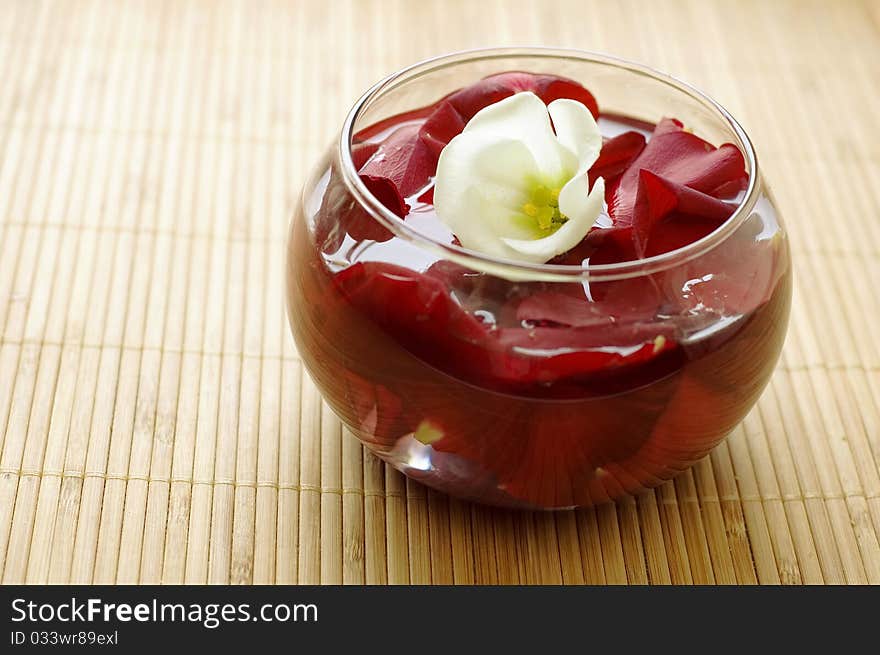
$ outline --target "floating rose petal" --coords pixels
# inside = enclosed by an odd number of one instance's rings
[[[518,92],[532,92],[546,104],[559,99],[568,99],[575,100],[586,106],[595,118],[599,116],[598,106],[594,97],[587,89],[572,80],[552,75],[539,75],[522,72],[508,72],[490,76],[451,94],[441,101],[437,108],[426,120],[421,131],[422,137],[437,155],[449,141],[463,130],[467,122],[482,109]]]
[[[381,242],[391,239],[393,234],[370,215],[352,197],[336,164],[330,167],[329,179],[318,211],[315,217],[315,240],[322,252],[332,253],[338,250],[347,234],[357,241],[369,240]],[[396,192],[393,187],[389,190],[381,180],[375,183],[366,180],[367,185],[378,199],[393,205]],[[378,148],[378,144],[364,144],[353,149],[353,157],[356,163],[360,160],[365,160]]]
[[[420,130],[420,137],[437,157],[448,142],[462,131],[466,125],[466,121],[452,103],[450,98],[442,101],[426,120]]]
[[[430,205],[434,204],[433,203],[434,189],[433,185],[427,189],[417,198],[418,202]]]
[[[359,171],[376,152],[380,146],[380,142],[364,142],[353,145],[351,149],[352,161],[355,169]]]
[[[639,186],[633,211],[632,229],[636,252],[639,257],[644,257],[647,253],[649,238],[657,229],[659,223],[675,211],[678,223],[692,217],[694,225],[710,225],[709,233],[733,214],[735,206],[696,190],[664,178],[646,169],[639,171]],[[677,226],[669,226],[661,232],[672,234],[687,234],[688,239],[693,236],[692,231],[687,229],[682,230]]]
[[[589,179],[591,186],[598,177],[602,177],[609,183],[626,170],[630,163],[639,155],[646,145],[646,139],[640,132],[628,131],[606,140],[604,142],[598,158],[589,171]]]
[[[644,256],[650,257],[682,248],[691,244],[714,232],[721,225],[718,221],[674,213],[671,214],[654,229],[649,238]]]
[[[724,144],[717,148],[693,134],[684,131],[679,120],[665,118],[658,124],[646,146],[625,171],[616,185],[609,189],[609,213],[616,226],[627,226],[633,223],[642,170],[647,170],[675,184],[686,186],[709,195],[716,195],[720,189],[725,189],[734,184],[743,184],[747,178],[743,155],[733,144]]]
[[[632,232],[632,225],[623,227],[595,228],[586,236],[581,249],[583,254],[588,254],[590,265],[599,265],[630,261],[637,259]]]
[[[529,91],[534,93],[547,104],[561,98],[573,99],[585,105],[594,117],[598,116],[598,107],[591,93],[574,81],[551,75],[538,75],[520,72],[510,72],[491,76],[451,94],[432,107],[408,113],[405,117],[414,121],[426,116],[423,123],[414,122],[397,129],[381,141],[367,160],[359,163],[355,158],[355,166],[368,189],[391,211],[404,218],[409,210],[405,199],[427,185],[436,171],[438,155],[451,139],[462,132],[466,124],[478,111],[515,93]],[[370,131],[360,133],[356,136],[361,139],[376,137],[377,129],[375,125]],[[379,127],[396,124],[386,120]]]
[[[674,119],[663,119],[656,127],[649,141],[617,180],[608,185],[606,197],[613,228],[594,228],[576,250],[576,257],[589,256],[591,264],[607,264],[627,261],[663,253],[684,246],[709,234],[733,213],[735,206],[720,200],[716,196],[741,189],[747,179],[744,160],[740,151],[730,143],[718,148],[682,129],[682,124]]]
[[[399,128],[386,137],[378,148],[359,170],[360,176],[370,190],[383,204],[400,217],[404,217],[409,210],[404,199],[424,187],[436,170],[437,157],[419,137],[419,125],[406,125]]]

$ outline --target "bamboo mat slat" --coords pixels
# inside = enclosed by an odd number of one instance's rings
[[[120,583],[793,584],[880,583],[880,348],[874,335],[880,312],[880,7],[876,0],[614,1],[461,0],[197,1],[0,0],[0,445],[0,577],[4,583]],[[475,46],[539,43],[599,50],[650,63],[706,90],[739,117],[751,135],[792,237],[796,285],[790,333],[778,370],[756,407],[726,441],[690,471],[657,490],[613,505],[557,514],[508,512],[462,503],[407,480],[363,450],[323,402],[301,366],[287,328],[282,296],[283,241],[305,175],[362,89],[392,70],[430,55]]]

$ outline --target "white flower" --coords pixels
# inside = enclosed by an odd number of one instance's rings
[[[435,181],[434,204],[437,215],[458,238],[463,247],[498,257],[541,264],[577,245],[593,225],[603,208],[605,180],[598,178],[590,191],[587,172],[598,156],[602,143],[597,124],[588,109],[582,103],[561,98],[547,106],[533,93],[521,92],[486,107],[470,120],[461,134],[452,139],[440,154]]]

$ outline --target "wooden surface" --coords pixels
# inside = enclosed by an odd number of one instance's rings
[[[396,0],[295,2],[104,2],[0,0],[0,570],[3,582],[464,583],[880,583],[880,346],[877,339],[880,300],[880,3],[851,1],[495,2]],[[518,43],[560,45],[605,51],[652,64],[703,88],[731,110],[749,130],[792,236],[797,279],[791,329],[780,368],[756,409],[728,440],[689,473],[637,499],[574,513],[538,514],[502,512],[457,502],[414,485],[365,454],[327,409],[301,368],[285,322],[281,293],[283,236],[308,166],[332,137],[357,95],[377,78],[423,57],[465,47]]]

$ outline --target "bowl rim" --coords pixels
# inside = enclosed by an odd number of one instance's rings
[[[739,122],[721,105],[706,94],[678,78],[643,64],[611,55],[578,49],[543,46],[510,46],[468,49],[435,56],[418,62],[392,73],[370,87],[353,105],[344,122],[336,149],[336,155],[344,182],[352,196],[371,217],[397,236],[465,267],[511,279],[554,281],[606,281],[650,275],[668,269],[704,255],[734,232],[750,215],[761,193],[760,175],[757,158],[752,142]],[[538,59],[563,59],[600,64],[620,69],[661,82],[689,96],[717,114],[737,138],[750,174],[744,197],[730,217],[712,232],[698,240],[677,249],[642,259],[606,264],[567,265],[531,263],[495,257],[456,245],[442,242],[414,228],[388,209],[370,192],[357,173],[351,151],[355,123],[365,109],[382,95],[409,81],[442,69],[469,62],[507,58],[528,57]]]

